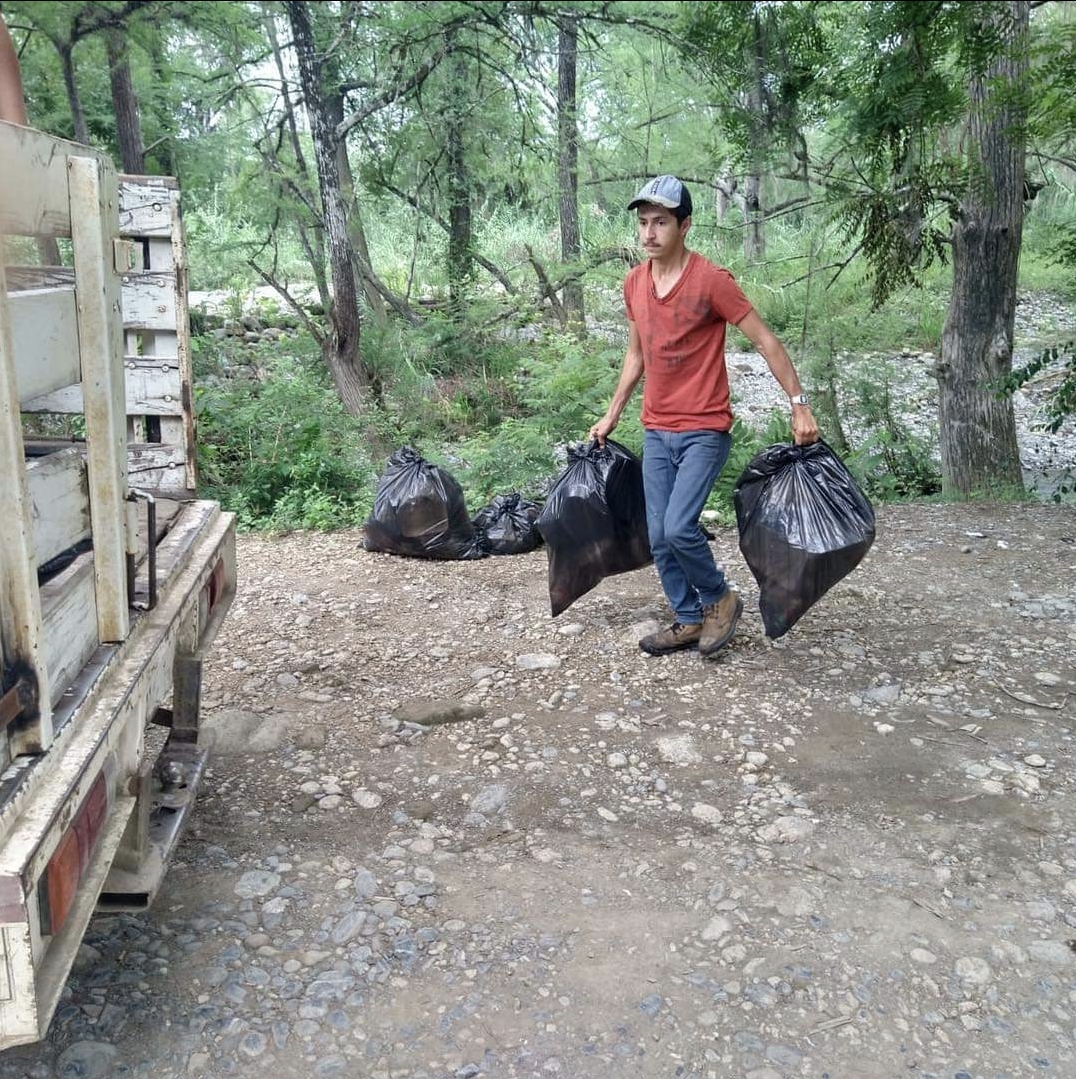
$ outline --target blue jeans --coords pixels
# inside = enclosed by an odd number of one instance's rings
[[[701,624],[703,607],[718,600],[729,589],[724,574],[718,566],[698,520],[712,487],[727,459],[731,448],[731,435],[727,432],[703,431],[677,432],[647,430],[645,434],[642,464],[648,532],[651,549],[664,592],[677,620],[685,624]]]

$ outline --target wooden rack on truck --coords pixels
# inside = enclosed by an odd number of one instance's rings
[[[234,518],[212,501],[197,499],[185,257],[176,184],[167,178],[118,177],[109,158],[87,147],[0,121],[0,743],[0,1049],[44,1037],[88,923],[97,909],[143,907],[153,899],[193,802],[206,759],[197,739],[202,661],[232,601],[236,579]]]

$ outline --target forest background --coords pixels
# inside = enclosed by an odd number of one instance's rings
[[[1076,410],[1076,348],[1070,325],[1047,329],[1020,364],[1013,358],[1016,300],[1037,295],[1071,311],[1076,301],[1076,4],[1019,0],[747,3],[414,3],[6,2],[0,8],[18,51],[30,125],[110,152],[123,172],[175,175],[181,186],[192,292],[215,294],[217,305],[192,317],[201,484],[252,528],[332,528],[363,523],[389,453],[408,444],[458,478],[472,510],[509,491],[541,499],[569,441],[581,439],[611,397],[627,340],[619,284],[640,256],[626,202],[646,176],[674,172],[692,187],[696,209],[690,245],[730,269],[788,348],[812,396],[822,432],[875,499],[1031,497],[1019,460],[1012,392],[1032,379],[1049,382],[1048,426],[1062,428]],[[732,483],[755,451],[789,437],[787,410],[776,410],[761,428],[737,420],[735,450],[709,505],[730,520]],[[938,408],[911,421],[895,394],[911,354],[930,354]],[[630,408],[615,437],[638,451],[642,434]],[[1073,499],[1072,469],[1058,475],[1044,497]]]

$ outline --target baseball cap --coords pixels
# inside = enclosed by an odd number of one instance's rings
[[[679,221],[692,214],[692,201],[688,189],[677,177],[670,175],[661,175],[647,182],[638,192],[628,206],[629,211],[635,209],[639,204],[649,203],[661,206],[675,211]]]

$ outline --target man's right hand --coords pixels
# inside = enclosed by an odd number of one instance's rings
[[[601,419],[592,426],[588,434],[588,440],[597,441],[599,445],[604,446],[606,438],[616,428],[616,421],[612,421],[606,416]]]

